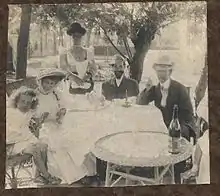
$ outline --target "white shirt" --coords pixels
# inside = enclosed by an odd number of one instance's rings
[[[168,91],[170,84],[171,80],[170,82],[170,79],[169,79],[163,83],[160,83],[162,97],[161,102],[161,106],[165,107],[166,105],[166,103],[168,95]]]
[[[116,77],[116,83],[117,87],[119,87],[121,83],[124,76],[124,74],[123,74],[120,79],[117,79]]]

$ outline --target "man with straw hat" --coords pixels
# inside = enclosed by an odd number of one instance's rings
[[[111,65],[113,68],[114,74],[114,78],[107,81],[102,84],[102,92],[104,96],[107,100],[119,99],[123,99],[127,97],[125,96],[130,97],[137,96],[139,92],[139,88],[138,83],[134,80],[126,77],[125,75],[126,61],[123,57],[119,55],[115,55],[114,57],[114,61]]]
[[[195,137],[194,131],[195,125],[193,119],[193,109],[189,94],[185,86],[178,82],[172,79],[171,78],[174,63],[171,60],[169,56],[165,56],[160,57],[157,62],[152,66],[156,72],[159,82],[157,86],[153,86],[151,81],[149,80],[147,84],[145,89],[141,92],[137,99],[137,104],[146,105],[153,101],[156,107],[161,110],[164,122],[167,127],[168,128],[172,119],[173,109],[174,105],[177,105],[179,109],[179,119],[181,127],[181,135],[189,141],[191,136]],[[176,167],[175,178],[176,183],[180,183],[180,173],[183,168],[186,165],[184,164],[181,166]],[[176,164],[179,165],[181,164]]]

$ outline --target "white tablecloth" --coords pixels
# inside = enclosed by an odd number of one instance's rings
[[[162,115],[160,111],[156,107],[151,105],[147,106],[142,106],[134,105],[128,108],[122,107],[120,103],[112,103],[101,110],[96,111],[68,112],[65,118],[63,125],[68,133],[68,137],[72,142],[74,146],[74,151],[76,151],[77,158],[79,161],[84,158],[84,155],[91,151],[94,147],[95,142],[99,139],[105,136],[110,134],[119,132],[130,131],[134,132],[137,131],[148,131],[167,132],[167,129],[163,121]],[[128,142],[128,149],[129,147],[129,140]]]

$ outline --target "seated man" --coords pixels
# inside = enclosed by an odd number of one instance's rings
[[[115,77],[114,78],[107,81],[102,84],[102,93],[105,98],[105,99],[110,101],[114,99],[123,99],[127,97],[134,97],[138,95],[139,93],[139,86],[137,82],[135,80],[127,78],[125,75],[125,59],[118,55],[116,55],[114,61],[114,63],[112,64]],[[97,172],[99,177],[101,181],[104,181],[105,179],[106,162],[97,159]]]
[[[146,105],[153,101],[154,101],[155,106],[161,110],[164,122],[167,127],[168,128],[172,119],[174,105],[177,105],[179,109],[179,119],[181,127],[181,135],[189,141],[191,136],[195,137],[194,130],[195,126],[193,118],[193,108],[191,102],[190,97],[185,86],[175,80],[171,79],[171,76],[173,64],[168,56],[162,56],[157,63],[154,64],[154,68],[156,72],[159,82],[157,86],[153,86],[151,81],[147,84],[145,89],[141,92],[137,99],[137,104]],[[185,166],[185,163],[179,164],[176,165],[175,179],[176,183],[180,183],[180,174]]]
[[[107,81],[102,84],[102,93],[104,96],[106,100],[118,99],[122,99],[126,98],[126,94],[127,92],[127,96],[130,97],[137,96],[139,92],[139,88],[138,84],[135,80],[127,78],[124,74],[125,68],[125,59],[118,55],[116,55],[114,60],[114,64],[112,64],[115,77],[114,78]]]

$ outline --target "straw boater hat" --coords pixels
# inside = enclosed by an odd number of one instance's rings
[[[120,55],[115,55],[114,58],[113,62],[110,64],[113,68],[115,71],[124,71],[124,70],[126,67],[126,59],[124,58]]]
[[[174,65],[174,63],[170,58],[169,56],[165,55],[163,56],[162,56],[155,62],[157,63],[154,63],[153,67],[156,71],[159,70],[172,70]]]
[[[55,68],[48,68],[50,69],[45,69],[41,71],[37,77],[37,80],[40,80],[46,77],[51,77],[53,76],[58,77],[62,79],[64,79],[66,77],[66,73],[63,71],[59,69]]]

